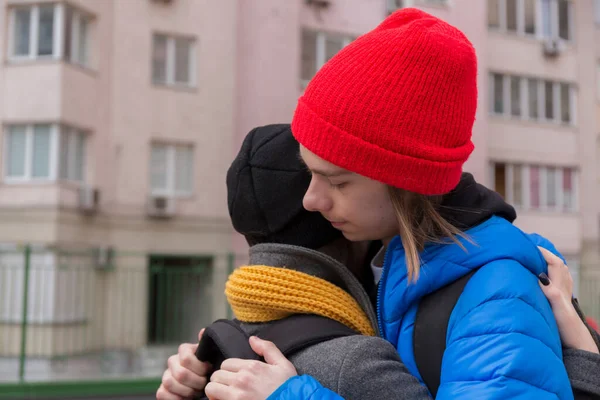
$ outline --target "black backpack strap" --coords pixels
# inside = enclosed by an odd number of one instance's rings
[[[470,273],[442,288],[428,295],[423,297],[418,307],[413,333],[413,348],[416,365],[423,381],[435,399],[440,383],[443,354],[446,348],[446,339],[449,320],[452,312],[467,283],[477,270],[472,270]]]
[[[249,344],[249,336],[244,332],[236,321],[222,319],[214,322],[206,328],[195,354],[200,361],[210,362],[217,371],[225,359],[231,358],[252,359],[259,360],[260,358],[251,348]]]
[[[265,340],[273,342],[286,357],[315,344],[341,337],[356,335],[361,334],[341,323],[325,317],[311,314],[297,314],[272,323],[260,332],[257,336]]]

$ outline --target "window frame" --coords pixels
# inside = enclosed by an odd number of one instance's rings
[[[569,39],[560,38],[559,15],[559,2],[564,0],[534,0],[534,14],[535,22],[534,33],[530,33],[526,32],[525,6],[525,0],[516,0],[517,31],[512,31],[507,29],[507,0],[498,0],[498,13],[499,27],[490,26],[489,21],[489,12],[486,16],[486,23],[488,30],[505,34],[537,39],[539,40],[552,39],[556,39],[566,43],[574,43],[575,39],[574,18],[573,1],[567,0],[568,6],[568,31]],[[550,6],[550,38],[544,32],[545,21],[544,3],[547,1]],[[489,1],[485,4],[489,7]]]
[[[66,182],[79,185],[85,185],[87,181],[87,171],[90,133],[84,130],[61,124],[55,123],[28,123],[26,124],[8,124],[4,126],[3,153],[2,178],[4,183],[10,184],[53,183]],[[83,151],[81,176],[82,180],[72,179],[69,177],[77,174],[70,173],[66,178],[61,176],[61,142],[63,135],[68,135],[74,132],[79,135],[83,140]],[[12,176],[8,175],[8,134],[12,126],[24,126],[26,138],[25,151],[25,173],[20,176]],[[44,125],[50,127],[49,158],[48,177],[33,177],[33,145],[34,127],[37,125]],[[75,146],[71,146],[68,153],[70,158],[77,159],[73,150]]]
[[[92,68],[93,51],[94,16],[78,8],[68,4],[58,2],[56,3],[26,4],[9,6],[8,29],[7,60],[12,63],[55,60],[56,61],[62,60],[86,68]],[[39,38],[40,8],[53,6],[53,36],[52,40],[53,46],[51,55],[39,55]],[[15,44],[16,12],[20,9],[30,9],[29,51],[29,55],[15,55]],[[87,20],[87,31],[85,47],[86,55],[85,63],[74,55],[80,55],[79,39],[80,40],[78,27],[82,19]],[[71,44],[68,57],[65,49],[66,29],[71,30]],[[70,27],[66,27],[66,18],[67,8],[73,12],[73,19]]]
[[[519,210],[539,212],[547,212],[567,214],[573,214],[579,212],[579,171],[577,167],[557,165],[542,165],[513,162],[506,162],[494,161],[491,163],[492,183],[495,183],[495,173],[497,165],[504,165],[506,178],[505,185],[506,201]],[[531,205],[531,188],[530,171],[533,166],[539,169],[539,182],[538,195],[540,204],[538,208]],[[565,194],[563,184],[563,178],[566,171],[571,171],[572,174],[571,179],[573,195],[573,199],[572,206],[567,208],[565,201]],[[520,166],[521,170],[521,182],[522,204],[515,204],[514,193],[514,174],[515,166]],[[548,171],[551,167],[555,170],[554,183],[556,204],[553,206],[548,206]]]
[[[64,18],[63,20],[64,5],[59,3],[43,3],[39,4],[29,4],[10,6],[9,11],[7,59],[11,62],[21,62],[42,60],[56,60],[61,58],[62,52],[62,42]],[[53,44],[52,55],[39,55],[39,38],[40,8],[53,6],[53,35],[52,42]],[[30,10],[29,45],[29,55],[15,55],[15,47],[16,11],[22,9],[26,9]]]
[[[396,0],[386,0],[386,10],[388,15],[400,9],[405,8],[419,6],[430,6],[445,7],[450,6],[451,0],[403,0],[405,5],[399,6],[396,5]]]
[[[71,40],[68,60],[66,57],[65,60],[73,64],[90,68],[92,64],[91,57],[92,55],[91,50],[92,46],[93,24],[94,19],[93,16],[77,8],[70,5],[67,5],[63,12],[63,25],[66,25],[66,16],[67,8],[71,10],[72,14],[71,26],[67,28],[72,32],[70,36]],[[86,58],[82,62],[80,51],[80,30],[81,20],[85,20],[87,24],[87,29],[85,41]],[[65,42],[67,36],[63,34],[62,41]]]
[[[57,168],[58,156],[57,152],[58,146],[58,137],[59,133],[56,124],[38,123],[33,124],[8,124],[4,126],[3,155],[3,182],[8,184],[31,183],[48,183],[57,181]],[[50,144],[48,150],[48,177],[33,177],[34,127],[37,125],[50,126]],[[25,153],[23,162],[24,164],[24,174],[20,176],[16,176],[8,175],[9,169],[9,162],[8,147],[9,135],[11,128],[18,126],[25,127]]]
[[[488,78],[489,102],[489,115],[515,121],[524,121],[550,124],[567,127],[577,127],[577,89],[575,84],[567,81],[554,81],[538,77],[508,74],[490,71]],[[519,100],[520,106],[520,116],[516,116],[512,114],[511,81],[514,77],[520,79],[520,96]],[[503,99],[502,108],[503,112],[497,112],[495,106],[495,83],[494,78],[496,75],[502,77]],[[566,122],[562,121],[561,83],[568,85],[568,98],[570,121]],[[530,96],[529,85],[531,81],[535,81],[537,88],[537,118],[530,117]],[[546,95],[545,86],[547,82],[552,84],[552,105],[553,119],[546,118]]]
[[[153,33],[151,37],[150,78],[151,82],[154,86],[187,89],[196,89],[198,84],[197,69],[197,39],[191,36],[175,35],[157,31]],[[185,83],[176,81],[176,40],[184,40],[189,42],[188,54],[189,58],[188,72],[189,76],[189,82]],[[166,40],[165,75],[165,82],[156,81],[154,78],[154,64],[155,38],[162,35]]]
[[[326,45],[328,38],[340,39],[342,44],[341,50],[351,43],[354,39],[351,35],[340,33],[334,33],[322,30],[316,30],[308,28],[303,28],[303,31],[308,31],[315,34],[315,52],[316,50],[315,59],[315,75],[327,61],[327,50]],[[312,77],[305,79],[301,76],[299,77],[301,87],[305,89]],[[300,65],[300,75],[302,74],[302,65]],[[302,57],[299,62],[302,63]],[[304,46],[302,42],[300,46]],[[302,40],[302,35],[301,36],[301,42]]]
[[[195,192],[194,181],[195,172],[194,168],[195,164],[195,146],[192,144],[176,143],[171,143],[159,141],[152,141],[150,147],[148,176],[149,182],[149,191],[151,196],[164,196],[170,198],[184,198],[193,196]],[[166,151],[165,166],[166,187],[161,189],[154,188],[152,185],[152,151],[155,146],[164,146]],[[189,169],[191,173],[190,187],[189,190],[180,190],[176,189],[177,175],[176,151],[180,148],[184,148],[191,152]]]
[[[57,162],[56,166],[57,172],[57,180],[59,181],[85,185],[87,181],[87,163],[88,153],[89,133],[84,130],[65,125],[60,125],[57,146]],[[77,139],[73,138],[78,138],[83,141],[83,149],[81,171],[81,180],[72,177],[76,175],[77,162]],[[62,149],[63,140],[67,140],[68,145],[67,152],[67,158],[66,176],[61,176],[62,170],[61,159],[59,155]]]

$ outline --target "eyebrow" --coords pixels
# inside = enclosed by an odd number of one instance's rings
[[[312,169],[307,166],[302,157],[300,153],[298,153],[298,158],[306,168],[309,172],[326,177],[336,177],[353,174],[352,173],[352,172],[346,170],[332,171],[327,171],[319,169]]]

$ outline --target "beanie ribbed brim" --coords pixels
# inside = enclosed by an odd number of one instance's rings
[[[428,160],[424,157],[415,157],[387,150],[348,133],[324,120],[307,105],[301,97],[298,103],[292,125],[292,132],[297,141],[311,152],[323,159],[337,166],[358,174],[398,188],[425,195],[437,195],[446,194],[456,187],[460,180],[464,161],[473,150],[473,145],[470,141],[464,145],[459,154],[452,152],[455,158],[458,154],[460,159],[440,158],[440,153],[436,154],[436,161]],[[402,170],[398,170],[398,165],[402,165]]]

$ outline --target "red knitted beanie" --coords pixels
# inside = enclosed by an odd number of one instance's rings
[[[463,166],[473,149],[471,137],[477,103],[477,63],[474,48],[462,32],[442,20],[417,9],[403,9],[391,15],[375,29],[352,42],[324,65],[308,85],[304,94],[299,100],[292,124],[292,131],[297,140],[310,151],[335,165],[386,184],[425,195],[446,194],[458,184]]]

